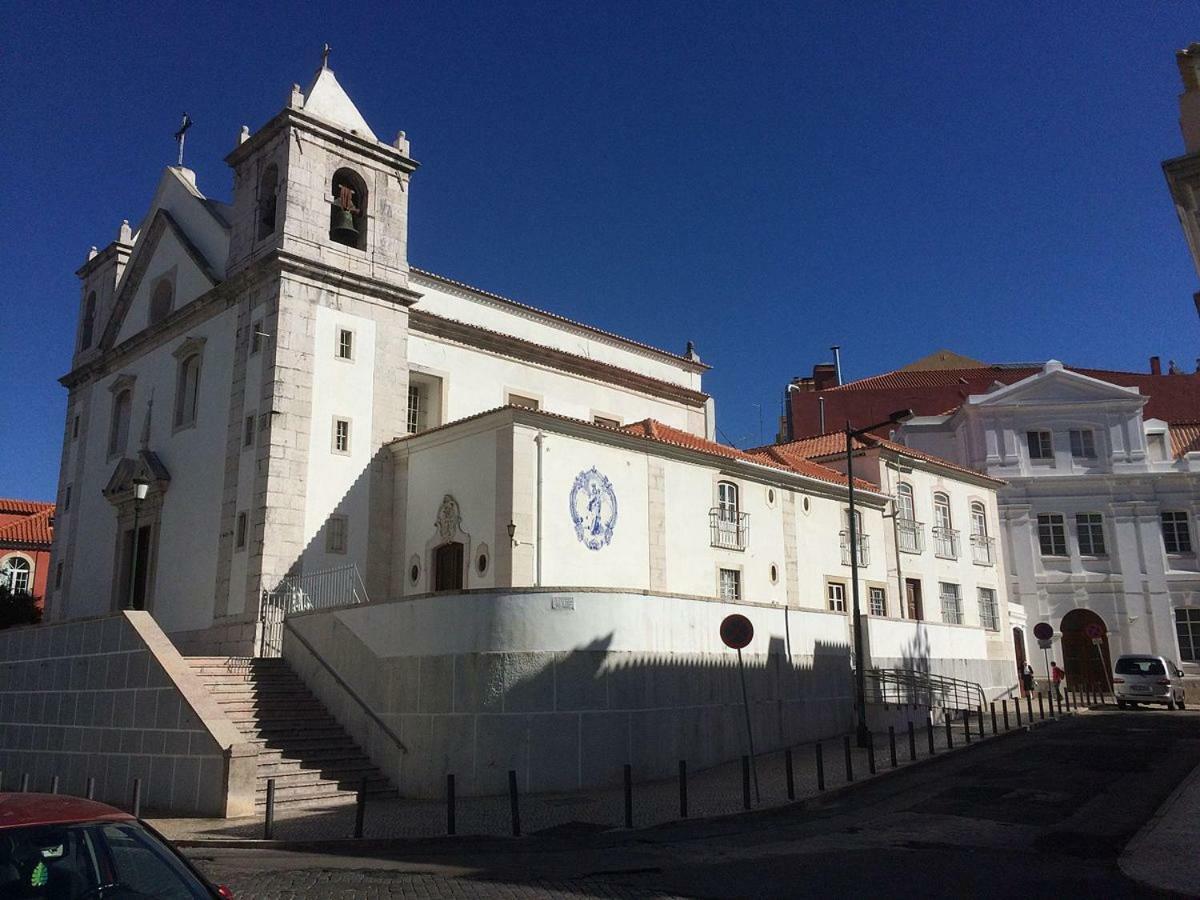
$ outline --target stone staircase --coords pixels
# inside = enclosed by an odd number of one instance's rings
[[[189,657],[188,663],[240,732],[258,748],[256,805],[265,807],[267,779],[275,778],[275,804],[353,800],[365,776],[370,799],[398,796],[396,790],[282,658],[210,657]]]

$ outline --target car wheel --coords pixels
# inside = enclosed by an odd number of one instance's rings
[[[1117,704],[1118,708],[1122,709],[1126,708],[1126,701],[1122,698],[1117,698]]]
[[[1178,707],[1176,702],[1173,696],[1167,699],[1167,709],[1171,711],[1175,711]]]

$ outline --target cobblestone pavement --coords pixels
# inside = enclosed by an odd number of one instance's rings
[[[380,871],[354,871],[314,868],[287,872],[239,873],[229,876],[222,882],[233,890],[237,900],[292,900],[354,898],[487,898],[512,898],[516,900],[550,900],[554,898],[613,898],[617,900],[641,900],[645,898],[670,898],[674,895],[643,888],[609,884],[593,879],[578,879],[571,881],[545,881],[537,880],[518,882],[443,876],[435,874]],[[211,877],[218,876],[212,865],[199,862]]]
[[[624,826],[624,798],[619,766],[611,788],[572,793],[523,795],[518,799],[522,834],[573,834],[594,833]],[[445,801],[401,798],[371,802],[366,810],[364,836],[368,838],[408,838],[431,837],[447,834]],[[277,806],[274,835],[277,840],[322,840],[354,837],[355,807],[350,801]],[[695,819],[744,811],[742,764],[735,762],[688,774],[688,816]],[[151,819],[153,825],[171,839],[260,839],[263,835],[262,817],[257,816],[239,819]],[[462,835],[507,836],[512,834],[508,796],[459,797],[456,806],[456,833]],[[677,779],[633,784],[633,822],[635,829],[680,820],[680,793]],[[761,754],[756,760],[758,791],[751,804],[758,809],[780,807],[788,804],[785,752]],[[816,744],[793,747],[793,782],[797,800],[819,795]],[[843,739],[835,738],[821,743],[826,790],[847,784]],[[878,773],[891,770],[889,737],[886,731],[875,735],[875,763]],[[851,747],[851,769],[855,782],[870,778],[868,750]],[[906,721],[896,732],[897,767],[911,764]],[[914,728],[917,761],[928,758],[928,735],[922,722]],[[933,732],[935,753],[944,753],[948,747],[946,729],[940,725]],[[953,745],[959,749],[967,743],[961,720],[953,726]],[[991,715],[984,715],[984,735],[992,737]],[[973,740],[978,742],[979,720],[971,717]],[[1004,720],[998,717],[997,729],[1004,734]],[[1015,713],[1009,725],[1016,730]]]

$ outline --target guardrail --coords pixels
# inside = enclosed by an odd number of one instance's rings
[[[983,688],[976,682],[909,669],[870,669],[866,674],[872,702],[897,705],[912,704],[958,710],[975,710],[987,704]]]

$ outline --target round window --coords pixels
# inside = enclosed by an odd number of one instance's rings
[[[810,499],[807,495],[803,497],[802,506],[803,510],[806,514],[810,509]]]
[[[480,554],[477,560],[477,568],[479,573],[482,574],[486,572],[488,564],[488,557],[484,554]]]
[[[420,574],[418,565],[413,564],[410,569],[410,578],[413,584],[417,582]]]
[[[767,495],[767,499],[768,503],[773,505],[775,501],[775,491],[772,489],[768,489]]]

